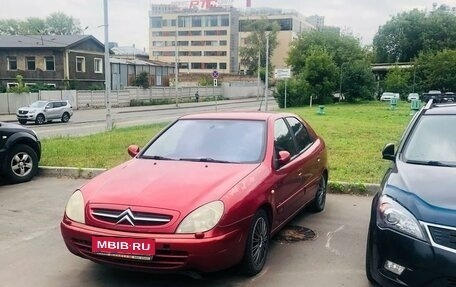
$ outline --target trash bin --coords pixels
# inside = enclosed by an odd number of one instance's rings
[[[391,110],[395,110],[397,106],[398,100],[397,98],[391,98],[390,101],[390,108]]]
[[[418,99],[414,99],[412,100],[411,101],[411,111],[410,115],[414,115],[415,113],[421,109],[421,101]]]
[[[320,115],[324,115],[325,113],[325,106],[323,105],[319,105],[317,110],[317,114]]]

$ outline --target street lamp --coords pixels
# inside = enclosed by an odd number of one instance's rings
[[[112,126],[111,110],[110,94],[111,90],[111,74],[109,54],[109,48],[108,25],[108,7],[107,0],[104,0],[104,36],[105,53],[104,57],[105,63],[105,85],[106,107],[107,110],[106,115],[107,130],[111,132],[113,125]]]

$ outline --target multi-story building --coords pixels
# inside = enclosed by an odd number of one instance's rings
[[[233,8],[212,7],[208,9],[194,9],[182,8],[173,4],[153,5],[149,13],[150,21],[149,47],[150,51],[149,56],[151,60],[173,63],[178,62],[180,72],[201,73],[207,73],[217,70],[221,73],[238,73],[238,34],[239,14],[237,10]]]
[[[301,33],[316,28],[306,21],[305,17],[294,11],[283,11],[279,9],[264,9],[247,9],[242,14],[239,21],[240,30],[239,35],[239,46],[241,47],[247,44],[247,38],[251,32],[249,29],[252,25],[248,25],[253,21],[263,19],[267,19],[271,22],[277,23],[280,28],[277,35],[278,45],[272,54],[271,63],[275,68],[285,68],[286,64],[285,62],[289,51],[291,42]]]
[[[314,26],[317,30],[322,31],[325,26],[325,21],[324,16],[314,15],[306,18],[307,22]]]

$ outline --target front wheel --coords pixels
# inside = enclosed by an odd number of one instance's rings
[[[327,181],[325,175],[321,175],[317,190],[316,195],[314,200],[310,206],[310,210],[311,210],[315,212],[320,212],[324,210],[325,206],[327,190]]]
[[[267,215],[265,211],[261,209],[255,215],[251,226],[249,230],[246,247],[243,260],[240,265],[241,269],[240,269],[243,274],[249,276],[253,276],[259,273],[263,268],[265,264],[268,252],[269,246],[270,228],[268,219]]]
[[[35,123],[39,125],[43,124],[45,122],[45,118],[43,114],[39,114],[39,116],[38,114],[35,120]]]
[[[32,148],[28,146],[23,144],[19,144],[11,149],[7,156],[5,165],[4,167],[7,179],[13,183],[18,183],[25,182],[31,180],[33,176],[37,173],[38,167],[38,158],[36,152]]]

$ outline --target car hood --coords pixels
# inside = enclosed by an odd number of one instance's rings
[[[398,160],[394,168],[393,168],[386,184],[385,193],[393,197],[408,209],[420,220],[439,224],[456,225],[456,168],[412,164],[408,164]]]
[[[0,131],[16,132],[26,132],[33,135],[34,133],[28,128],[14,123],[0,122]]]
[[[32,112],[35,112],[40,110],[44,110],[42,108],[38,108],[26,107],[21,107],[17,110]]]
[[[164,209],[175,210],[183,213],[187,213],[204,204],[219,199],[236,184],[254,170],[260,164],[233,164],[156,160],[135,158],[121,165],[98,176],[81,188],[86,204],[108,204],[128,206],[141,206]]]

